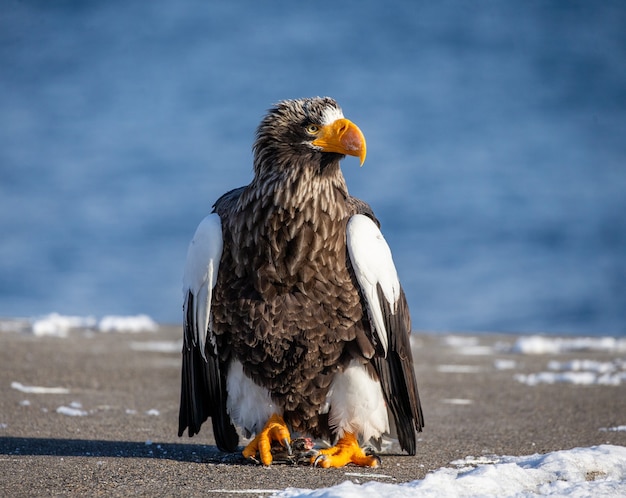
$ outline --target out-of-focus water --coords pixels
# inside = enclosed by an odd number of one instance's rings
[[[181,275],[187,244],[197,224],[220,194],[251,179],[251,145],[255,129],[266,108],[280,99],[317,95],[333,95],[368,139],[368,158],[362,170],[352,157],[342,164],[352,194],[369,201],[381,220],[412,309],[415,329],[626,335],[626,4],[620,1],[334,2],[124,2],[68,2],[4,2],[0,15],[0,316],[29,316],[52,312],[92,315],[146,313],[160,321],[179,322],[181,315]]]

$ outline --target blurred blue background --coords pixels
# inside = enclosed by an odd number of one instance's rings
[[[338,99],[346,116],[358,124],[368,140],[368,159],[361,170],[353,157],[342,164],[351,193],[369,202],[381,220],[411,306],[414,329],[438,331],[488,331],[626,335],[626,3],[619,1],[474,1],[218,2],[196,1],[105,2],[4,0],[0,18],[0,316],[30,316],[53,312],[87,315],[147,313],[160,322],[177,323],[181,318],[181,276],[187,245],[197,225],[221,193],[251,181],[251,145],[257,124],[270,104],[282,99],[326,94]]]

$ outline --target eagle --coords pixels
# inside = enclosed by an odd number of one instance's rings
[[[195,435],[210,416],[217,448],[225,452],[237,451],[240,432],[252,439],[243,450],[243,457],[271,465],[273,446],[290,452],[293,435],[328,441],[330,447],[312,451],[309,463],[326,468],[351,464],[376,468],[381,460],[371,448],[386,434],[398,440],[400,447],[410,455],[416,454],[416,432],[422,431],[423,419],[410,345],[411,322],[405,294],[399,282],[392,255],[369,204],[349,195],[339,162],[347,155],[359,157],[361,167],[366,157],[366,141],[360,129],[343,115],[341,107],[329,96],[280,101],[269,110],[258,127],[253,148],[254,176],[250,184],[225,193],[214,203],[212,212],[201,221],[189,246],[183,276],[183,338],[179,434]]]

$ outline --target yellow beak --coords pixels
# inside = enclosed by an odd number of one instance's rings
[[[355,156],[360,159],[360,166],[364,163],[366,155],[366,142],[363,134],[359,128],[353,123],[347,119],[343,118],[337,120],[332,123],[321,128],[317,138],[311,144],[320,147],[323,151]]]

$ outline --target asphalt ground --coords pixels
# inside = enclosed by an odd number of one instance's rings
[[[373,480],[392,483],[412,481],[465,456],[523,455],[609,443],[626,446],[626,432],[601,430],[626,424],[626,386],[582,385],[563,383],[529,386],[516,380],[515,374],[546,371],[549,360],[589,359],[608,362],[626,354],[588,351],[553,355],[526,355],[510,352],[517,336],[488,334],[475,335],[414,333],[414,360],[427,425],[419,437],[417,456],[383,454],[380,469],[364,469],[352,466],[340,469],[326,469],[280,464],[264,467],[244,461],[239,453],[225,455],[216,449],[209,424],[194,438],[176,436],[180,380],[180,328],[162,325],[157,333],[111,334],[74,330],[66,338],[38,337],[22,332],[0,332],[0,496],[9,496],[245,496],[268,496],[271,491],[289,487],[316,488],[330,486],[349,480],[362,483]],[[62,388],[61,392],[27,393],[31,387]]]

